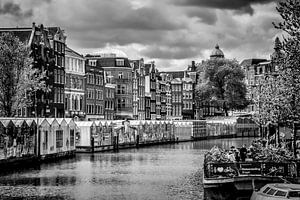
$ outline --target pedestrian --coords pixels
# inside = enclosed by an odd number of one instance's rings
[[[247,152],[246,145],[243,145],[240,149],[240,158],[242,162],[245,162]]]
[[[240,154],[238,149],[234,147],[234,149],[233,150],[236,162],[239,162],[240,160]]]

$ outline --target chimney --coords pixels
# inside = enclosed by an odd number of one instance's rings
[[[32,29],[35,29],[35,22],[33,22],[32,25]]]
[[[187,78],[187,71],[184,71],[184,78]]]

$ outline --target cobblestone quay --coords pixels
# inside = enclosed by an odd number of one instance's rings
[[[43,164],[34,168],[7,174],[1,174],[0,181],[0,199],[73,199],[77,200],[102,199],[151,199],[155,200],[166,199],[203,199],[204,191],[202,184],[203,166],[203,159],[204,153],[216,144],[229,149],[232,145],[239,146],[242,144],[247,144],[253,139],[241,138],[236,139],[222,139],[206,141],[200,141],[154,146],[138,149],[129,149],[123,150],[118,153],[111,153],[77,154],[75,158],[71,159],[63,160],[53,163]]]

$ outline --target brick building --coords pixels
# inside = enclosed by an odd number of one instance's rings
[[[85,63],[86,81],[86,89],[85,93],[86,101],[85,99],[86,105],[86,119],[89,120],[97,120],[104,119],[104,73],[102,68],[100,68],[97,59],[94,57],[85,56],[85,60],[86,59]]]
[[[123,119],[121,120],[129,119],[133,119],[133,109],[132,105],[133,101],[132,82],[132,71],[131,66],[128,59],[124,53],[119,55],[111,53],[111,54],[87,55],[86,58],[93,61],[95,64],[94,68],[103,71],[105,83],[110,83],[116,85],[115,100],[115,108],[116,110],[115,115],[115,119]]]
[[[64,67],[66,36],[63,30],[58,27],[44,27],[42,24],[38,26],[33,22],[32,27],[18,28],[0,28],[0,33],[10,33],[17,37],[32,50],[31,56],[33,59],[33,67],[38,69],[42,72],[45,73],[47,78],[44,79],[46,85],[49,90],[47,92],[41,91],[36,92],[33,98],[33,106],[31,107],[21,109],[17,114],[18,116],[29,117],[64,117],[64,88],[65,72]]]

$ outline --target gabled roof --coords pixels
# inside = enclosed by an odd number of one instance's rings
[[[176,78],[172,80],[171,83],[174,84],[181,84],[182,82],[180,78]]]
[[[67,45],[65,48],[65,56],[80,57],[78,58],[84,59],[84,56],[80,54],[69,47]]]
[[[29,43],[32,33],[32,28],[30,27],[26,28],[0,28],[0,34],[5,33],[11,33],[15,36],[19,38],[19,40],[23,42],[23,43],[27,45]]]

